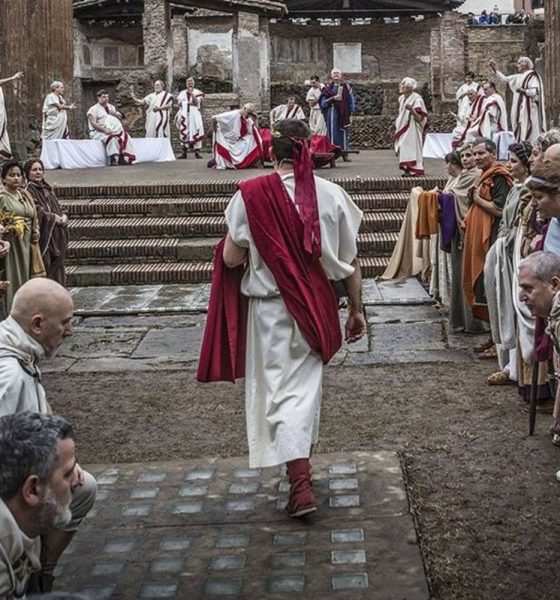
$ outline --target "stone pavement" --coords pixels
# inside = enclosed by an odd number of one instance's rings
[[[43,372],[112,372],[158,370],[192,369],[196,365],[205,318],[209,289],[207,284],[197,285],[178,285],[75,288],[71,290],[76,304],[76,329],[73,336],[65,341],[55,357],[44,364]],[[416,279],[391,282],[364,281],[364,301],[369,330],[368,335],[358,343],[344,346],[331,362],[331,366],[346,366],[427,362],[460,362],[472,360],[472,355],[465,352],[465,336],[452,336],[447,333],[443,315],[434,306],[430,297]],[[341,310],[341,323],[345,318],[345,313]]]
[[[207,160],[200,161],[192,160],[179,160],[174,162],[150,163],[119,167],[108,167],[68,170],[51,170],[46,172],[46,179],[52,185],[96,185],[164,183],[208,181],[241,180],[272,172],[271,169],[250,169],[238,171],[226,170],[220,171],[206,167]],[[361,151],[359,155],[352,155],[352,163],[345,163],[339,160],[335,169],[324,168],[317,170],[317,174],[328,179],[335,178],[372,177],[397,177],[402,173],[398,168],[398,162],[394,152],[390,150]],[[426,176],[445,176],[443,161],[436,159],[425,159]]]
[[[427,600],[429,595],[398,456],[386,451],[314,456],[314,489],[319,501],[319,511],[304,520],[289,520],[284,510],[289,488],[284,468],[247,470],[246,459],[209,459],[162,463],[90,466],[100,485],[98,500],[58,567],[56,588],[81,592],[93,599],[177,598],[190,600],[233,597],[256,600],[291,597],[384,600]]]

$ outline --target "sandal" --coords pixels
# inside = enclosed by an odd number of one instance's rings
[[[488,339],[487,341],[482,343],[477,346],[474,347],[473,350],[476,353],[481,353],[485,351],[494,346],[493,340],[492,339]]]
[[[515,385],[516,383],[515,381],[511,380],[507,372],[503,371],[499,371],[489,375],[486,382],[490,385]]]
[[[489,359],[493,359],[497,358],[497,352],[495,346],[491,346],[493,347],[488,348],[484,351],[478,354],[477,358],[482,360]]]

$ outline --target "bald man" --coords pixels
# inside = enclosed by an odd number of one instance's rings
[[[543,164],[549,164],[555,166],[560,173],[560,143],[556,143],[551,145],[545,152],[543,156]]]
[[[45,358],[53,356],[65,337],[73,335],[73,301],[67,290],[55,281],[44,278],[36,278],[28,281],[16,291],[9,317],[0,323],[0,417],[25,411],[47,414],[52,413],[41,380],[38,363]],[[96,483],[94,477],[75,464],[75,469],[80,485],[73,491],[71,505],[72,521],[62,529],[53,529],[43,540],[41,559],[41,571],[36,579],[34,592],[48,592],[52,587],[53,571],[62,553],[72,539],[81,521],[93,506],[96,494]]]

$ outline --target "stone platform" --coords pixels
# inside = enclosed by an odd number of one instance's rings
[[[176,598],[193,600],[211,598],[241,598],[259,600],[291,597],[384,600],[427,600],[429,595],[398,456],[391,451],[319,455],[313,457],[314,487],[320,510],[302,521],[289,519],[284,510],[289,488],[284,468],[247,470],[246,459],[206,459],[166,463],[101,465],[87,467],[97,476],[100,490],[97,502],[59,566],[57,588],[81,592],[93,599],[112,598],[127,599]]]

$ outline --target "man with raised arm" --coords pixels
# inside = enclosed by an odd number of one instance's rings
[[[131,88],[131,96],[133,100],[137,105],[146,107],[146,122],[145,126],[146,132],[146,138],[170,138],[170,116],[173,100],[172,95],[166,91],[164,83],[160,80],[156,80],[153,85],[153,92],[142,98],[136,97],[133,88]]]

